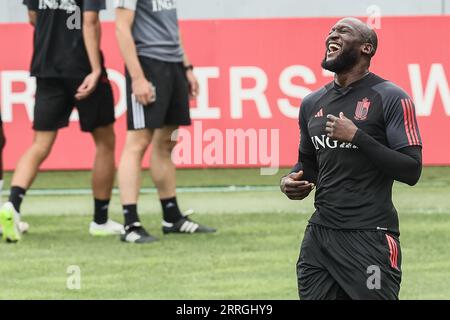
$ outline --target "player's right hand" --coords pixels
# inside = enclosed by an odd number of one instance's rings
[[[137,101],[144,106],[146,106],[152,103],[156,100],[156,92],[155,88],[152,83],[145,78],[146,77],[142,77],[136,79],[132,81],[132,91],[135,96]]]
[[[289,199],[294,200],[302,200],[306,198],[313,189],[314,189],[315,185],[305,180],[301,180],[303,174],[303,170],[298,172],[293,172],[288,175],[283,177],[280,182],[280,189]]]
[[[95,90],[97,86],[99,80],[101,76],[101,71],[95,71],[86,76],[82,83],[78,88],[75,97],[77,100],[81,100],[85,99],[92,94]]]

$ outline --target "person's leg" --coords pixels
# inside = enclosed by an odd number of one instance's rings
[[[192,221],[180,212],[176,198],[176,172],[174,163],[172,162],[171,153],[177,142],[175,135],[172,139],[173,132],[180,126],[186,126],[191,124],[189,104],[189,86],[187,81],[184,66],[180,63],[173,63],[165,65],[167,73],[171,75],[170,79],[164,79],[155,86],[160,89],[157,93],[157,101],[162,96],[166,95],[166,101],[165,114],[163,118],[163,122],[164,126],[160,129],[155,130],[152,152],[151,165],[151,174],[154,182],[157,188],[163,212],[163,225],[162,229],[165,234],[170,233],[186,233],[215,232],[215,229],[201,225]],[[166,90],[161,90],[161,87],[166,88]]]
[[[16,241],[20,240],[20,233],[24,231],[22,227],[23,223],[20,220],[20,206],[27,190],[33,182],[41,164],[46,159],[50,152],[56,138],[58,130],[67,126],[69,122],[69,118],[73,107],[72,99],[65,88],[64,79],[58,78],[38,78],[36,80],[36,89],[33,126],[34,134],[34,139],[32,144],[21,158],[17,164],[12,178],[9,201],[4,204],[0,210],[0,220],[3,220],[2,225],[4,229],[3,236],[7,241]]]
[[[35,137],[32,145],[21,158],[17,165],[12,179],[9,200],[9,202],[5,203],[0,210],[0,223],[3,229],[3,238],[8,242],[17,242],[22,237],[19,235],[28,229],[28,225],[20,221],[20,207],[27,189],[30,187],[36,176],[39,168],[42,163],[47,157],[51,150],[57,135],[57,131],[35,131]]]
[[[163,212],[163,218],[165,222],[173,223],[178,221],[183,218],[183,216],[178,206],[176,198],[176,168],[171,158],[171,153],[177,142],[176,138],[172,138],[172,135],[178,127],[174,126],[166,126],[160,129],[156,129],[154,133],[151,160],[151,177],[157,189]]]
[[[305,231],[301,246],[300,253],[297,263],[297,276],[298,292],[300,300],[348,300],[350,298],[331,275],[327,269],[328,261],[323,255],[321,248],[323,240],[318,231],[320,227],[312,225],[308,225]]]
[[[148,129],[141,129],[139,130],[132,130],[128,131],[124,148],[120,161],[118,175],[121,201],[123,209],[125,229],[125,233],[121,236],[121,240],[125,242],[136,243],[149,243],[159,240],[146,232],[140,222],[138,213],[137,206],[141,183],[141,167],[142,159],[152,139],[152,130]]]
[[[6,139],[4,133],[2,122],[0,117],[0,203],[2,202],[1,195],[2,197],[3,183],[4,183],[3,178],[3,151],[6,144]],[[20,220],[19,225],[19,231],[22,233],[28,232],[29,226],[26,222]],[[3,233],[3,230],[1,224],[0,226],[0,235],[4,234]]]
[[[352,299],[359,300],[398,300],[402,273],[401,270],[401,253],[399,239],[393,235],[390,235],[381,231],[355,231],[327,230],[328,245],[324,250],[328,260],[328,270],[332,276],[340,286]]]
[[[96,128],[92,133],[96,148],[95,158],[92,173],[92,188],[93,192],[95,209],[94,216],[94,222],[98,224],[105,224],[108,220],[108,208],[111,197],[115,174],[115,135],[113,126],[112,124],[107,126]]]
[[[176,197],[176,169],[171,157],[171,153],[177,142],[176,139],[172,139],[172,135],[177,128],[176,126],[166,126],[160,129],[155,129],[152,148],[151,161],[151,176],[158,191],[159,199],[166,199]]]
[[[162,129],[155,129],[152,143],[153,143],[151,158],[151,175],[154,183],[158,191],[158,195],[161,203],[163,214],[163,233],[197,233],[201,232],[206,233],[215,232],[215,229],[197,223],[192,221],[183,215],[179,209],[176,197],[176,168],[171,157],[171,153],[177,142],[174,132],[178,126],[164,126]]]
[[[125,145],[122,153],[118,171],[118,176],[121,202],[124,208],[124,213],[125,225],[127,226],[139,221],[137,210],[137,205],[141,183],[141,170],[142,159],[146,151],[152,140],[152,131],[148,129],[144,129],[140,130],[131,130],[127,132]]]
[[[20,213],[20,206],[26,191],[32,184],[38,172],[40,166],[49,154],[53,145],[57,135],[57,131],[35,131],[34,139],[31,146],[20,159],[16,166],[11,183],[11,192],[9,200],[13,205],[16,211]]]
[[[115,139],[114,124],[115,120],[114,107],[114,101],[112,88],[105,72],[101,77],[94,92],[85,99],[74,101],[79,114],[80,126],[82,131],[91,133],[95,143],[96,151],[92,173],[92,179],[91,183],[92,187],[94,202],[94,216],[89,228],[90,234],[96,236],[113,235],[123,233],[123,225],[108,219],[108,212],[115,175]],[[83,79],[73,79],[65,82],[72,95],[75,95],[79,86]]]
[[[50,79],[36,78],[36,90],[33,127],[34,131],[34,139],[32,144],[21,158],[17,164],[12,178],[11,185],[10,199],[16,211],[20,213],[20,203],[26,190],[30,187],[36,176],[40,165],[48,156],[56,138],[59,129],[67,126],[72,108],[70,101],[64,86],[64,81],[61,79]]]

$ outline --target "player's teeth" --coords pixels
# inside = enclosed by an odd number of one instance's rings
[[[340,46],[335,44],[330,44],[329,47],[329,51],[333,51],[331,52],[338,51],[340,48]]]

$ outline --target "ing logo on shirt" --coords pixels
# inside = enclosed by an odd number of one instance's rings
[[[340,142],[336,140],[332,139],[326,135],[321,135],[320,137],[318,136],[313,136],[312,135],[311,140],[316,150],[323,149],[337,149],[335,148],[344,149],[358,149],[358,147],[357,146],[347,142]]]
[[[176,9],[176,0],[152,0],[152,8],[153,12],[158,12],[168,10],[172,10]]]
[[[64,10],[68,12],[72,12],[76,11],[77,5],[75,1],[76,0],[39,0],[39,9],[43,10],[50,9],[55,10],[59,9],[60,10]]]

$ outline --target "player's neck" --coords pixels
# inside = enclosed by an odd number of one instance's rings
[[[355,82],[359,80],[365,76],[369,73],[367,66],[355,66],[355,67],[348,71],[337,74],[335,74],[335,81],[338,85],[342,87],[346,87]]]

